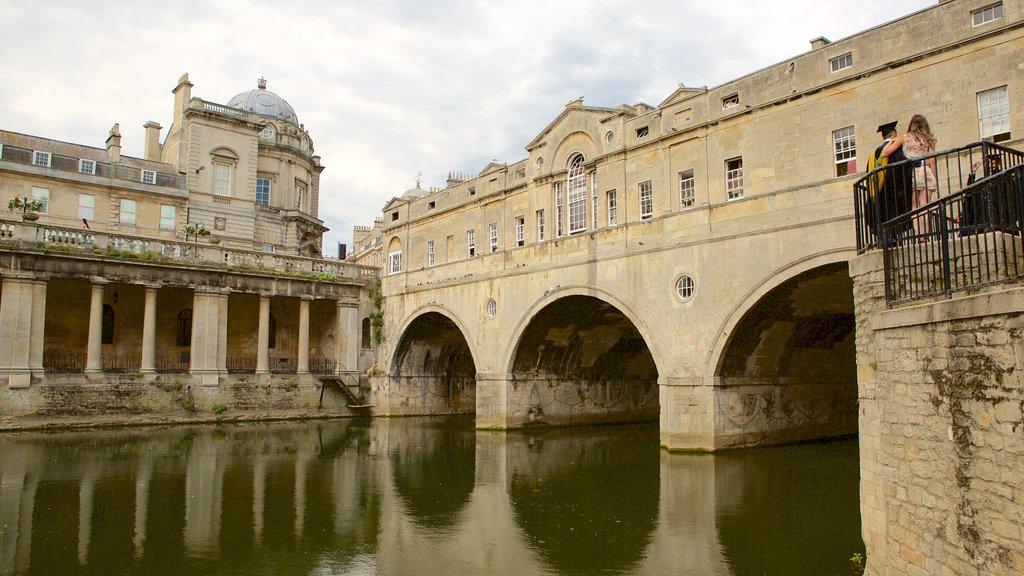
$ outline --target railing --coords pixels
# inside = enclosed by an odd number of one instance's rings
[[[319,357],[309,358],[309,369],[310,373],[320,375],[331,374],[335,374],[337,370],[338,364],[335,359]]]
[[[226,369],[229,374],[252,374],[256,372],[257,360],[256,356],[229,356],[226,361]]]
[[[887,304],[900,303],[938,295],[950,295],[955,292],[1020,278],[1024,275],[1024,252],[1021,241],[1024,233],[1024,167],[1019,158],[1015,167],[989,175],[959,191],[939,198],[918,209],[896,216],[881,223],[876,243],[882,244]]]
[[[139,371],[141,365],[140,356],[131,354],[102,354],[101,360],[103,373],[130,373]]]
[[[155,357],[155,369],[157,373],[168,374],[179,374],[188,373],[190,369],[190,354],[187,352],[179,352],[181,353],[170,355],[160,355]]]
[[[335,259],[321,259],[223,247],[203,241],[187,242],[115,233],[93,231],[11,219],[0,219],[0,239],[21,243],[55,246],[68,253],[79,252],[89,254],[106,251],[108,256],[135,257],[145,261],[185,260],[189,266],[205,264],[232,269],[239,272],[282,273],[292,276],[308,275],[319,280],[331,280],[324,273],[338,278],[376,278],[380,272],[375,267],[349,263]]]
[[[83,353],[77,353],[61,351],[44,351],[43,360],[44,373],[65,374],[83,373],[86,366],[86,355]]]
[[[914,186],[920,182],[922,189],[927,189],[927,202],[945,198],[961,190],[972,181],[972,171],[977,179],[989,176],[998,170],[1016,166],[1024,162],[1024,154],[1016,150],[985,141],[935,153],[918,160],[905,160],[876,169],[863,177],[854,184],[854,194],[857,246],[859,254],[880,246],[879,232],[882,224],[892,219],[905,215],[914,209]],[[934,182],[928,186],[922,181],[925,177],[925,164],[935,164]]]
[[[278,374],[293,374],[297,372],[297,357],[275,357],[270,357],[270,364],[269,368],[271,373]]]
[[[234,117],[244,117],[247,113],[242,110],[206,101],[199,100],[203,110]]]

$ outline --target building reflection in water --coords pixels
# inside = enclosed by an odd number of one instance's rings
[[[39,434],[0,434],[0,574],[488,574],[667,574],[738,575],[767,573],[822,574],[847,572],[846,558],[860,549],[857,497],[857,448],[853,442],[707,455],[672,454],[659,450],[657,426],[626,426],[548,430],[532,433],[476,432],[470,420],[390,419]]]

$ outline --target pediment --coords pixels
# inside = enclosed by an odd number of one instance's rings
[[[479,174],[480,178],[481,177],[493,172],[503,171],[503,170],[507,169],[507,164],[499,163],[495,161],[491,161]]]
[[[393,197],[392,199],[387,202],[382,211],[387,211],[392,209],[400,205],[409,203],[407,202],[409,201],[402,198],[397,197]]]
[[[694,96],[701,95],[708,91],[707,87],[686,87],[681,85],[674,92],[661,103],[657,107],[662,108],[671,104],[685,100]]]
[[[554,131],[563,123],[579,115],[590,116],[597,122],[605,120],[611,115],[626,113],[621,109],[583,106],[580,99],[572,102],[551,122],[526,146],[526,150],[529,151],[541,145],[549,134]]]

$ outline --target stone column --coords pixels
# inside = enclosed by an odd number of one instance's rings
[[[44,375],[43,362],[45,335],[45,316],[47,281],[33,281],[33,294],[30,349],[29,354],[29,368],[33,374]]]
[[[198,376],[202,386],[217,386],[221,375],[226,374],[226,317],[228,296],[226,292],[196,290],[194,294],[191,363],[191,374]]]
[[[156,323],[157,292],[158,288],[154,286],[145,286],[145,293],[144,316],[142,343],[142,354],[140,371],[143,373],[155,373]]]
[[[716,445],[715,420],[716,392],[715,379],[698,376],[686,377],[675,377],[659,376],[660,434],[660,444],[668,449],[687,450],[713,450],[722,446]]]
[[[510,417],[508,413],[509,376],[505,374],[488,374],[478,373],[476,377],[476,429],[505,429],[515,426],[510,421]]]
[[[44,313],[44,304],[35,303],[37,291],[36,281],[26,278],[8,277],[3,279],[3,296],[0,300],[0,324],[3,328],[0,332],[0,376],[6,376],[9,388],[25,388],[31,385],[31,363],[33,359],[33,344],[39,345],[38,356],[41,369],[41,358],[42,318],[36,315]],[[40,333],[35,335],[34,328]]]
[[[358,357],[360,341],[359,334],[359,323],[357,302],[352,301],[337,301],[336,321],[338,374],[358,374]]]
[[[86,374],[102,374],[102,318],[105,281],[93,280],[91,288],[91,294],[88,337],[86,370]]]
[[[269,367],[269,330],[270,308],[270,297],[265,295],[260,295],[259,306],[258,342],[256,374],[267,374],[270,372]]]
[[[297,374],[309,374],[309,322],[310,300],[306,297],[301,297],[299,304],[299,322]]]

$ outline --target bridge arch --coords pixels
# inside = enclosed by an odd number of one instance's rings
[[[409,315],[399,331],[400,335],[389,365],[387,392],[391,414],[456,413],[471,413],[475,411],[476,354],[470,343],[465,326],[457,316],[446,308],[432,304],[418,309]]]
[[[659,411],[658,367],[650,347],[648,330],[630,307],[601,290],[586,285],[552,288],[528,309],[512,332],[504,354],[506,371],[512,383],[508,406],[510,420],[524,425],[635,421],[657,419]]]
[[[756,285],[730,312],[719,331],[705,367],[715,383],[716,443],[724,445],[773,443],[852,435],[857,432],[857,390],[852,282],[848,273],[848,262],[853,250],[835,250],[804,258],[774,272]]]

